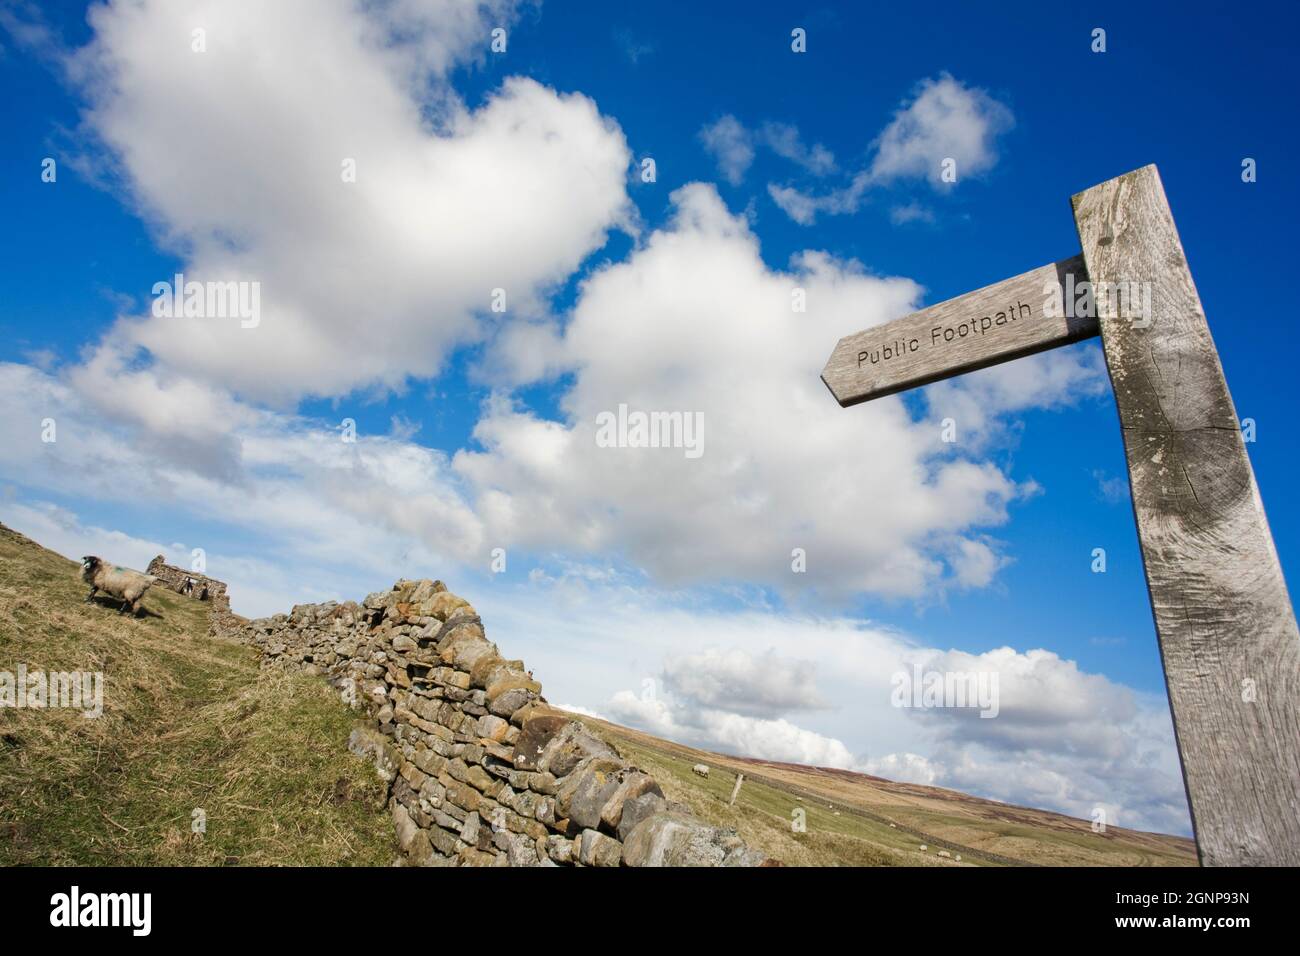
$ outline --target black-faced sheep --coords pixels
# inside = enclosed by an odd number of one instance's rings
[[[118,613],[124,613],[129,609],[134,616],[137,612],[140,600],[156,578],[136,571],[105,563],[97,556],[84,556],[82,567],[82,579],[92,586],[85,602],[91,602],[98,590],[123,601]]]
[[[200,586],[199,582],[193,577],[187,576],[183,583],[180,593],[186,596],[195,597],[200,601],[206,601],[208,598],[208,587],[205,585]]]

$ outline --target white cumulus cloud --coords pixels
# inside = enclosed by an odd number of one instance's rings
[[[503,290],[512,315],[544,312],[543,297],[615,229],[630,226],[625,184],[630,155],[622,132],[583,95],[559,93],[527,78],[508,78],[478,109],[468,110],[441,76],[451,65],[482,50],[488,33],[514,5],[463,2],[358,4],[339,0],[174,3],[151,1],[92,8],[93,40],[69,59],[69,71],[88,101],[83,124],[111,150],[124,185],[165,246],[181,255],[186,281],[259,283],[261,315],[257,328],[242,328],[239,319],[124,316],[113,336],[142,346],[171,368],[254,399],[288,404],[303,396],[339,396],[360,388],[399,389],[408,378],[435,375],[454,347],[481,339],[495,289]],[[206,51],[192,49],[191,30],[206,30]]]
[[[965,85],[946,73],[935,78],[922,81],[911,101],[901,108],[880,135],[870,170],[872,180],[885,181],[902,177],[924,178],[937,188],[946,185],[941,178],[943,161],[955,160],[957,177],[978,176],[992,168],[997,161],[996,139],[1015,125],[1010,109],[983,90]]]
[[[819,214],[836,215],[856,213],[871,189],[906,179],[926,180],[937,190],[949,190],[957,183],[986,174],[998,161],[997,139],[1015,126],[1011,109],[988,93],[945,74],[922,81],[873,142],[874,154],[870,164],[853,175],[845,186],[818,195],[789,185],[768,184],[768,193],[776,204],[795,222],[810,226]],[[891,219],[897,224],[919,220],[932,222],[934,215],[914,202],[893,208]],[[955,178],[945,177],[949,170]]]
[[[888,398],[845,413],[830,397],[818,376],[831,346],[841,335],[894,318],[914,307],[919,289],[908,279],[871,276],[862,266],[813,251],[798,255],[787,272],[768,268],[744,217],[731,214],[712,187],[693,183],[673,193],[673,220],[651,233],[627,260],[601,268],[583,282],[568,325],[550,340],[548,363],[572,374],[560,400],[561,418],[547,418],[502,396],[485,408],[473,435],[483,450],[463,449],[452,459],[456,474],[475,490],[475,508],[492,538],[534,549],[595,553],[617,552],[665,583],[745,581],[797,593],[931,596],[950,582],[972,587],[987,583],[999,563],[979,529],[1005,522],[1010,504],[1037,488],[1019,484],[990,462],[952,455],[935,422],[914,421],[900,399]],[[620,408],[701,415],[704,454],[691,458],[678,448],[602,447],[597,441],[597,417]],[[1004,405],[1066,401],[1096,373],[1069,360],[1052,359],[1063,371],[992,393]],[[962,411],[963,442],[995,426],[994,407],[979,416]],[[806,573],[791,570],[795,548],[807,555]],[[796,289],[806,297],[805,312],[792,307]]]

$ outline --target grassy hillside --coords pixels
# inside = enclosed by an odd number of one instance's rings
[[[659,781],[668,797],[688,804],[694,812],[711,823],[734,826],[748,842],[788,865],[883,865],[938,866],[999,865],[1096,866],[1196,865],[1194,845],[1188,839],[1111,827],[1103,834],[1093,833],[1089,822],[1053,813],[989,801],[938,788],[898,783],[845,771],[743,759],[700,751],[606,722],[583,718]],[[735,806],[728,805],[737,772],[746,776]],[[792,824],[796,809],[803,809],[807,832],[795,833]],[[691,768],[701,762],[711,768],[707,779],[695,775]]]
[[[156,587],[142,601],[147,614],[136,619],[118,615],[111,599],[87,605],[78,566],[0,525],[0,670],[103,671],[104,715],[89,720],[76,711],[0,708],[0,864],[231,865],[389,864],[395,856],[392,822],[380,803],[384,794],[372,767],[347,753],[346,740],[355,719],[320,679],[260,672],[252,650],[207,636],[206,605]],[[195,809],[206,814],[206,834],[191,833]]]

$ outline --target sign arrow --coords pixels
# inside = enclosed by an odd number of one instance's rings
[[[838,402],[845,407],[1099,335],[1099,324],[1092,309],[1087,316],[1073,317],[1074,290],[1088,280],[1082,256],[1076,256],[1030,271],[921,310],[891,322],[846,336],[839,341],[820,376]]]

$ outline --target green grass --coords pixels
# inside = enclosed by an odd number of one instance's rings
[[[118,615],[112,602],[86,604],[77,566],[0,526],[0,669],[102,671],[105,683],[103,716],[88,720],[77,711],[0,708],[0,864],[167,865],[387,865],[395,856],[393,828],[383,807],[384,789],[371,766],[348,753],[345,742],[356,719],[319,678],[260,670],[254,650],[207,635],[207,605],[156,587],[142,601],[148,613],[137,619]],[[205,814],[206,833],[194,833],[195,810]]]

